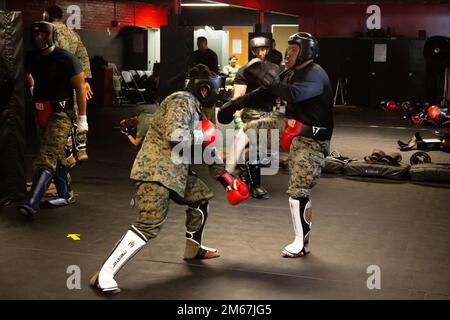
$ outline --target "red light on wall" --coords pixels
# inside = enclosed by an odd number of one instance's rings
[[[165,8],[152,7],[148,5],[143,5],[135,4],[135,26],[160,28],[161,25],[167,25],[168,10]]]

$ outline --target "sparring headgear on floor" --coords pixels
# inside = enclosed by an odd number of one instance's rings
[[[54,45],[55,32],[54,27],[51,23],[44,21],[37,21],[39,22],[34,22],[31,27],[31,31],[32,43],[36,50],[37,49],[43,51]],[[45,38],[44,39],[43,47],[38,47],[36,42],[35,35],[38,32],[42,32],[46,34]]]
[[[266,56],[268,54],[270,47],[270,39],[269,39],[265,37],[256,37],[250,40],[250,49],[252,53],[256,56],[256,48],[263,47],[267,48]]]
[[[212,72],[207,66],[202,64],[198,64],[190,70],[189,75],[189,81],[186,87],[187,90],[195,95],[200,102],[202,106],[209,108],[214,106],[218,99],[219,91],[222,81],[221,77]],[[207,93],[204,95],[201,90],[205,88],[207,89]]]
[[[319,46],[318,42],[311,34],[304,32],[299,32],[290,36],[288,40],[288,44],[293,45],[291,44],[296,44],[300,46],[300,51],[297,57],[296,65],[299,65],[303,63],[308,60],[313,60],[317,58],[319,53]]]

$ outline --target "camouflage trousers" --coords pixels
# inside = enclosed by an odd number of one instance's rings
[[[146,182],[140,181],[136,183],[137,187],[137,191],[134,197],[135,202],[139,211],[139,215],[136,221],[133,225],[149,239],[157,237],[167,217],[170,199],[181,205],[187,205],[186,216],[186,228],[188,232],[197,232],[202,226],[203,217],[201,213],[193,209],[198,207],[201,204],[207,203],[214,195],[211,189],[200,179],[196,176],[191,174],[188,176],[185,194],[183,198],[157,182]]]
[[[65,166],[67,165],[65,157],[64,147],[67,141],[68,136],[71,134],[72,122],[72,118],[65,112],[61,112],[57,113],[52,113],[49,117],[48,126],[43,130],[39,155],[34,162],[34,170],[42,169],[46,169],[54,173],[58,164]]]
[[[309,197],[311,190],[317,183],[321,175],[322,169],[325,163],[325,158],[329,153],[330,141],[317,141],[311,138],[303,137],[298,136],[293,139],[288,159],[288,164],[290,175],[288,186],[287,194],[294,198],[303,197]],[[241,116],[244,122],[244,130],[253,129],[268,129],[268,138],[267,143],[269,148],[271,147],[270,134],[271,130],[279,130],[279,137],[280,139],[285,130],[287,124],[287,120],[281,112],[263,112],[251,109],[244,109]],[[249,135],[250,143],[253,142]]]
[[[325,164],[325,158],[329,153],[330,141],[317,141],[310,138],[298,136],[293,139],[288,159],[288,163],[290,176],[287,193],[291,198],[309,197],[311,190],[317,183],[321,175],[321,171]]]
[[[242,127],[244,131],[248,133],[249,140],[251,144],[256,144],[259,139],[261,142],[261,129],[267,129],[267,148],[270,148],[272,144],[271,138],[273,130],[278,130],[278,135],[273,136],[279,139],[287,126],[287,121],[283,113],[277,112],[264,112],[257,110],[248,108],[244,108],[241,117],[244,123]],[[256,134],[252,135],[249,131],[251,129],[255,130]],[[279,141],[277,139],[277,144]]]

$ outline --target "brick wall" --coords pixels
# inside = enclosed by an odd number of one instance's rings
[[[117,31],[124,26],[132,26],[153,27],[158,28],[162,25],[166,25],[169,9],[165,7],[160,7],[136,2],[116,3],[116,8],[114,8],[114,1],[102,0],[93,1],[89,0],[67,1],[33,0],[6,0],[6,10],[23,11],[24,27],[26,27],[32,22],[41,19],[42,11],[48,6],[54,4],[58,5],[66,12],[67,7],[71,5],[77,5],[80,9],[80,30],[86,31]],[[115,19],[120,22],[120,26],[113,28],[110,22]],[[70,16],[66,13],[64,19]],[[116,17],[113,15],[116,10]]]

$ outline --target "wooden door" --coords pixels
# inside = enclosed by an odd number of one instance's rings
[[[248,61],[248,36],[250,32],[253,32],[253,26],[227,26],[222,29],[229,32],[229,43],[228,56],[235,55],[238,59],[237,64],[241,66],[245,65]]]

